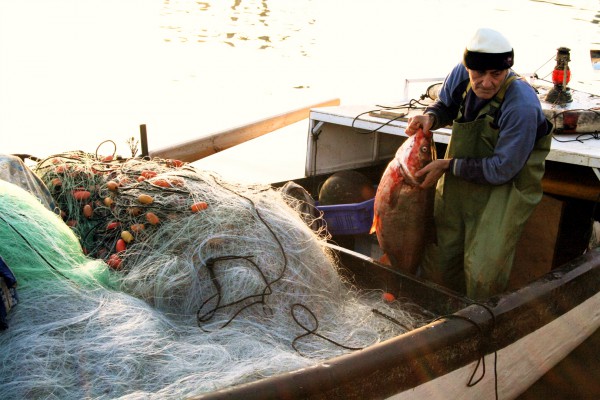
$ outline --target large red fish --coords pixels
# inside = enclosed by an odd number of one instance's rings
[[[388,165],[380,181],[375,198],[374,207],[374,219],[371,233],[376,232],[379,244],[393,267],[414,275],[421,260],[425,245],[433,239],[433,204],[435,187],[424,189],[419,186],[420,182],[415,176],[415,172],[419,170],[436,158],[432,132],[420,130],[415,135],[411,136],[399,147],[394,158]]]

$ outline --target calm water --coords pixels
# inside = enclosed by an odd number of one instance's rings
[[[234,1],[140,0],[0,0],[0,152],[45,155],[75,148],[93,152],[103,140],[115,140],[122,154],[127,155],[126,139],[138,135],[140,124],[148,124],[150,147],[160,147],[263,118],[336,96],[344,103],[379,103],[401,99],[405,78],[443,77],[460,58],[466,42],[478,27],[487,26],[503,31],[515,47],[517,72],[537,71],[541,77],[551,73],[557,46],[571,47],[572,86],[600,93],[600,71],[592,71],[589,49],[600,49],[600,0],[526,1],[421,0],[417,1],[383,0],[355,1],[329,0],[238,0]],[[579,394],[583,385],[598,386],[596,372],[587,377],[584,370],[575,374],[583,379],[558,380],[561,391],[575,395],[573,381]],[[547,385],[542,399],[559,393]],[[596,352],[590,359],[600,365]]]
[[[0,133],[3,152],[27,152],[40,155],[71,149],[93,151],[102,140],[113,139],[127,156],[126,139],[138,134],[140,124],[148,124],[151,149],[235,126],[328,98],[339,97],[343,103],[376,103],[401,99],[405,78],[444,76],[458,60],[467,41],[479,26],[490,26],[507,34],[516,50],[516,70],[522,72],[540,71],[540,76],[550,73],[557,46],[572,48],[573,85],[600,81],[591,68],[589,49],[600,49],[599,0],[542,1],[510,0],[506,1],[430,0],[411,1],[371,0],[367,2],[332,0],[239,0],[235,1],[139,0],[0,0]]]

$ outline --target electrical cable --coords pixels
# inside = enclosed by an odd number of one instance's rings
[[[351,124],[351,128],[357,133],[362,134],[368,134],[375,133],[379,131],[389,124],[406,116],[410,110],[423,109],[427,108],[427,104],[422,103],[418,100],[412,98],[407,104],[401,105],[393,107],[387,107],[381,106],[380,108],[366,111],[359,114],[355,116]],[[356,128],[355,124],[363,115],[383,110],[400,110],[405,108],[407,111],[406,113],[390,119],[376,128],[372,130],[366,131]]]

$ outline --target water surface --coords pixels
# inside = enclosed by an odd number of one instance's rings
[[[128,151],[124,141],[138,133],[139,124],[147,124],[151,147],[160,147],[255,120],[329,98],[338,97],[345,103],[377,103],[401,99],[405,78],[444,76],[460,58],[467,40],[479,26],[488,26],[503,31],[513,44],[516,54],[515,70],[522,72],[540,71],[543,76],[550,72],[557,46],[572,48],[573,85],[599,81],[591,66],[589,49],[599,48],[598,1],[574,0],[558,2],[514,0],[503,1],[425,0],[416,2],[385,0],[358,2],[327,0],[237,0],[233,1],[135,0],[0,0],[0,131],[3,151],[46,154],[75,148],[93,152],[102,140],[115,140],[122,154]]]

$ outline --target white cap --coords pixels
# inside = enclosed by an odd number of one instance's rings
[[[494,30],[487,28],[479,28],[469,43],[466,48],[468,51],[484,53],[506,53],[512,51],[512,47],[508,40],[500,33]]]
[[[514,52],[508,40],[500,33],[494,30],[487,28],[480,28],[473,37],[466,47],[463,57],[463,62],[466,67],[472,70],[478,70],[482,71],[489,70],[502,70],[511,68],[514,63]]]

